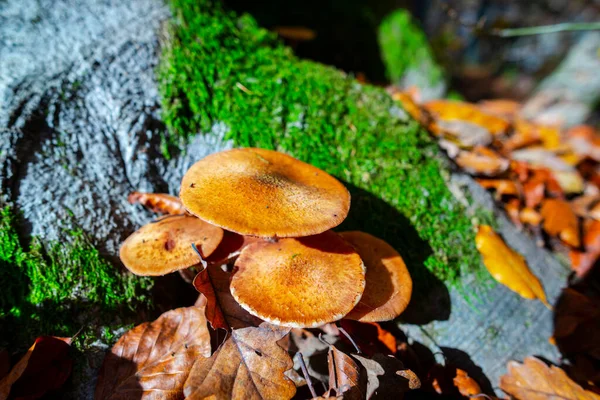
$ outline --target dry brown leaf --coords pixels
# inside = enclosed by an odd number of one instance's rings
[[[480,225],[476,237],[476,246],[483,258],[484,264],[490,273],[496,280],[521,296],[528,299],[538,299],[549,308],[543,288],[539,280],[529,269],[523,257],[519,254],[507,246],[501,237],[488,225]]]
[[[421,383],[417,376],[410,370],[406,369],[401,361],[394,357],[381,354],[376,354],[371,357],[365,357],[361,355],[353,354],[352,357],[360,363],[365,368],[367,375],[366,399],[402,399],[407,391],[420,388]]]
[[[553,400],[557,399],[568,400],[600,400],[600,396],[585,390],[569,378],[563,370],[555,366],[548,366],[539,359],[533,357],[529,357],[525,359],[523,364],[511,360],[507,365],[508,373],[500,378],[500,388],[504,391],[518,400]]]
[[[462,396],[468,397],[478,395],[482,393],[481,388],[477,382],[467,374],[467,372],[457,368],[456,375],[453,379],[454,384],[459,391]]]
[[[509,126],[509,122],[501,118],[486,113],[482,111],[476,106],[472,104],[457,101],[437,100],[424,103],[424,108],[433,115],[435,119],[448,121],[457,120],[466,121],[480,126],[488,130],[492,135],[496,136],[505,133]]]
[[[169,311],[161,315],[157,320],[139,325],[128,332],[116,343],[106,357],[100,372],[95,394],[95,400],[112,399],[181,399],[183,395],[183,385],[195,360],[200,357],[210,357],[210,338],[203,307],[187,307]]]
[[[290,399],[296,393],[296,388],[293,382],[285,376],[284,372],[292,368],[293,363],[288,353],[276,343],[290,332],[289,328],[277,327],[264,322],[258,327],[251,327],[233,330],[228,338],[210,358],[198,358],[193,366],[185,385],[184,392],[187,400],[192,400],[209,398],[218,399]]]
[[[511,156],[514,160],[526,162],[534,167],[542,167],[550,170],[553,177],[560,186],[561,190],[567,193],[579,193],[583,191],[584,185],[583,179],[577,170],[572,166],[566,163],[553,152],[542,148],[528,148],[512,152]]]
[[[487,114],[496,116],[503,119],[511,121],[515,118],[518,112],[521,107],[521,104],[513,100],[507,99],[494,99],[492,100],[487,100],[479,102],[477,106],[480,110]]]
[[[508,179],[480,179],[482,178],[476,180],[480,185],[489,190],[494,190],[496,194],[496,199],[499,200],[503,196],[520,196],[520,191],[518,184]]]
[[[569,245],[576,248],[580,246],[579,226],[579,222],[569,203],[566,201],[558,199],[546,199],[543,203],[540,212],[543,219],[543,228],[549,235],[556,236]]]
[[[145,207],[156,213],[176,215],[177,214],[185,214],[186,211],[178,197],[161,193],[153,193],[133,192],[127,197],[130,204],[140,203]]]
[[[509,168],[510,164],[508,160],[501,157],[493,151],[487,148],[478,146],[471,151],[460,151],[458,155],[454,160],[462,169],[471,174],[476,175],[481,175],[493,177],[505,172]]]
[[[70,376],[73,362],[69,355],[71,338],[62,338],[50,336],[42,336],[37,338],[27,352],[12,369],[0,382],[0,400],[13,399],[35,399],[40,398],[46,393],[60,388]]]
[[[253,326],[257,326],[263,321],[258,318],[250,314],[237,303],[231,294],[230,289],[230,278],[231,274],[224,271],[217,265],[209,265],[206,269],[197,274],[193,282],[194,287],[204,296],[206,307],[206,317],[214,329],[235,329]]]
[[[330,346],[328,354],[329,378],[329,389],[334,389],[338,395],[343,395],[344,399],[349,400],[358,399],[356,400],[365,399],[366,384],[366,380],[361,381],[359,365],[349,356],[339,350],[334,346]]]

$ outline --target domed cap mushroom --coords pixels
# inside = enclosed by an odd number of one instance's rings
[[[127,238],[120,248],[120,259],[127,268],[136,275],[153,276],[164,275],[180,269],[187,268],[200,262],[200,256],[192,246],[194,244],[203,257],[208,257],[217,247],[223,238],[223,229],[209,224],[193,216],[175,215],[162,218],[144,226]]]
[[[185,175],[182,181],[180,197],[184,206],[189,212],[210,223],[240,234],[261,237],[298,237],[319,234],[341,223],[347,215],[350,207],[350,195],[346,188],[335,178],[315,167],[279,152],[254,148],[245,148],[225,151],[209,155],[192,166]]]
[[[361,297],[365,286],[365,272],[363,262],[352,246],[331,230],[318,235],[301,238],[282,239],[277,242],[257,242],[243,249],[234,266],[234,272],[230,286],[232,295],[240,305],[250,313],[273,324],[294,327],[314,327],[338,320],[352,310]]]
[[[369,234],[358,231],[352,231],[339,234],[354,247],[366,265],[366,287],[359,304],[344,318],[367,322],[374,322],[392,320],[402,313],[408,305],[412,292],[412,279],[401,256],[386,242]]]

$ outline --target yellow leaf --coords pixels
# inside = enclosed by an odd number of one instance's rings
[[[549,308],[551,308],[547,301],[542,285],[535,275],[530,271],[523,257],[519,254],[507,246],[501,237],[488,225],[480,225],[476,237],[476,246],[478,250],[482,255],[484,264],[492,276],[499,282],[526,299],[538,299]]]

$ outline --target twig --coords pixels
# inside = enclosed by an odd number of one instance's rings
[[[203,270],[207,268],[208,265],[203,256],[201,252],[197,247],[195,243],[192,243],[191,245],[193,250],[197,253],[200,258],[200,264],[202,265],[203,269]]]
[[[357,344],[355,342],[347,332],[340,326],[338,326],[339,331],[349,340],[354,347],[357,353],[357,354],[361,354],[361,351]]]
[[[316,398],[317,396],[316,392],[314,388],[305,363],[303,356],[301,352],[298,352],[301,368],[303,374],[308,386],[313,398]]]
[[[490,32],[494,35],[502,37],[511,37],[535,35],[571,31],[577,31],[600,30],[600,22],[593,22],[589,23],[563,23],[552,25],[548,25],[529,27],[506,29],[495,29]]]

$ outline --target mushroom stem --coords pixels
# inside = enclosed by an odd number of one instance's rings
[[[352,338],[345,330],[345,329],[340,326],[338,326],[339,331],[349,340],[354,347],[356,351],[357,354],[361,354],[361,350]]]
[[[317,396],[316,392],[314,388],[305,363],[303,356],[301,352],[298,352],[299,356],[300,364],[303,375],[306,381],[310,391],[313,398],[316,398]]]

